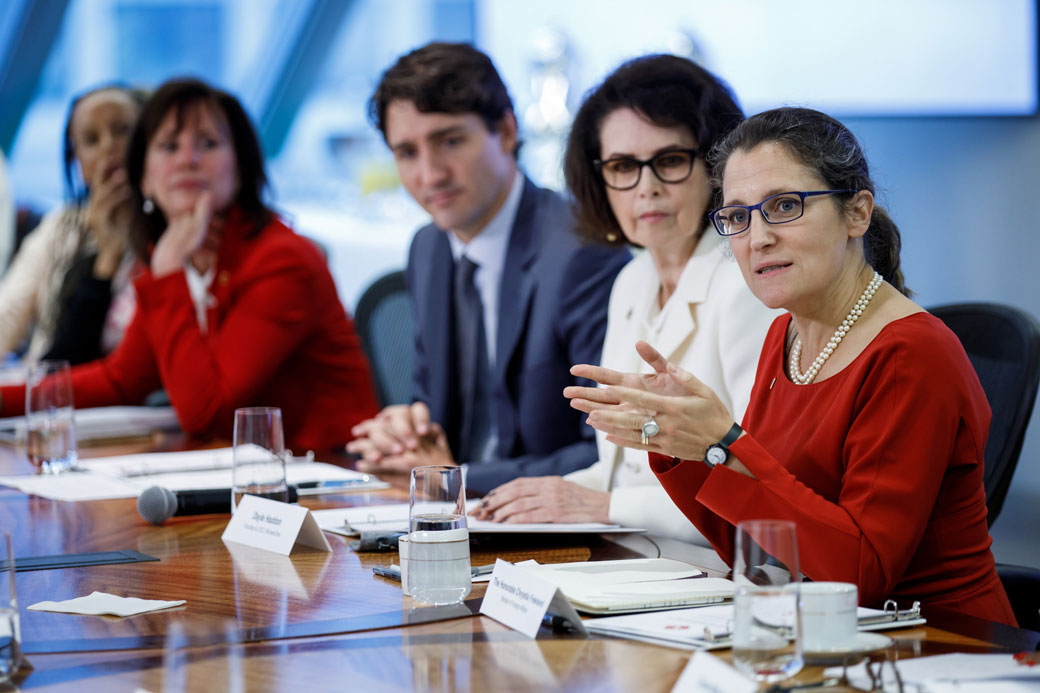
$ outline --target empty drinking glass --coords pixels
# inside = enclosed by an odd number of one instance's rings
[[[76,465],[77,455],[73,400],[69,362],[61,360],[45,360],[28,366],[26,380],[26,445],[28,460],[42,473],[59,473]]]
[[[789,521],[771,520],[755,520],[738,523],[736,534],[733,579],[736,584],[734,599],[733,658],[738,669],[760,681],[771,683],[786,679],[801,670],[803,662],[799,593],[800,574],[795,524]]]
[[[20,634],[19,617],[15,586],[15,566],[10,533],[0,530],[0,684],[9,682],[18,670],[22,661],[20,646]]]
[[[465,491],[462,467],[456,466],[426,466],[414,468],[411,473],[409,527],[408,587],[413,599],[426,604],[437,605],[455,604],[464,600],[471,590],[471,571],[468,528],[465,510]]]
[[[286,454],[283,431],[281,409],[273,407],[251,407],[236,409],[235,414],[233,441],[233,476],[232,513],[245,494],[256,495],[283,502],[288,502],[288,487],[286,482],[285,461]]]

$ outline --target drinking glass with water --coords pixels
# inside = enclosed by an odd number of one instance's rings
[[[246,494],[259,496],[282,502],[288,502],[288,488],[285,467],[286,454],[281,409],[274,407],[249,407],[236,409],[233,434],[233,466],[232,513]]]
[[[409,528],[408,588],[413,599],[426,604],[443,605],[461,603],[471,591],[471,571],[468,528],[465,510],[465,491],[462,467],[446,466],[415,467],[411,472]]]
[[[29,366],[26,377],[26,451],[31,464],[43,473],[56,474],[75,466],[77,459],[77,452],[72,388],[69,362],[62,360],[43,360]]]
[[[736,533],[733,579],[736,585],[734,597],[733,660],[738,669],[762,682],[774,683],[795,675],[803,667],[802,634],[799,597],[800,571],[799,567],[795,524],[789,521],[769,520],[739,522]]]

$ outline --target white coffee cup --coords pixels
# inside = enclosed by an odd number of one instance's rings
[[[857,618],[858,592],[856,584],[839,582],[806,582],[801,585],[801,609],[803,636],[803,647],[806,652],[836,652],[850,649],[855,646],[858,630]]]

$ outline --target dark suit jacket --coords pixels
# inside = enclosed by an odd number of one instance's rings
[[[561,390],[578,381],[568,373],[572,363],[599,363],[606,322],[608,298],[616,274],[629,258],[627,251],[585,244],[571,232],[572,218],[566,202],[559,195],[526,181],[508,245],[499,297],[496,356],[491,395],[499,442],[494,460],[468,466],[468,487],[485,492],[517,476],[564,474],[588,466],[597,459],[594,432],[584,423],[585,415],[570,407]],[[418,231],[411,246],[406,278],[416,320],[416,353],[413,400],[427,402],[433,419],[444,427],[453,450],[457,450],[461,424],[454,401],[457,397],[452,338],[452,254],[446,232],[431,224]]]

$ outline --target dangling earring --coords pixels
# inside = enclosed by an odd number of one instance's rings
[[[607,241],[612,243],[617,241],[618,239],[618,235],[614,232],[608,232],[606,235],[606,239]]]
[[[142,207],[143,211],[147,216],[153,213],[155,209],[155,205],[151,198],[145,198]]]

